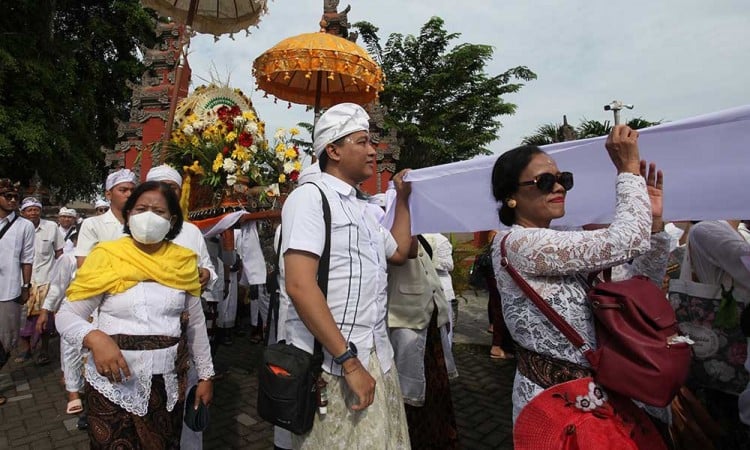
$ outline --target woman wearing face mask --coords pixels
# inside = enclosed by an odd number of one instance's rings
[[[67,298],[57,316],[57,328],[64,339],[90,352],[84,374],[91,389],[86,397],[91,448],[115,448],[122,444],[129,448],[179,448],[185,385],[189,351],[201,380],[197,385],[195,406],[211,403],[213,392],[211,378],[214,373],[200,299],[197,258],[192,251],[170,242],[182,228],[182,216],[176,195],[166,184],[147,181],[136,188],[122,209],[128,236],[115,241],[99,243],[87,258],[67,292]],[[98,309],[96,327],[86,319]]]

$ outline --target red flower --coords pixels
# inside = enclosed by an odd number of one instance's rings
[[[217,116],[218,116],[220,120],[224,121],[226,120],[226,116],[230,113],[230,109],[226,105],[222,105],[217,111]]]
[[[246,147],[250,147],[253,143],[253,137],[250,133],[246,132],[242,132],[238,137],[238,141],[241,146]]]
[[[299,171],[295,170],[289,174],[289,180],[295,182],[298,180],[299,176]]]
[[[225,146],[222,151],[223,155],[227,155],[229,152],[229,147],[227,146]]]
[[[241,113],[240,107],[237,105],[233,105],[230,111],[230,113],[233,118],[239,116]]]
[[[232,132],[234,128],[234,125],[232,120],[229,120],[225,122],[227,128],[227,132]]]

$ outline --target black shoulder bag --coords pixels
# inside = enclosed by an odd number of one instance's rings
[[[323,353],[321,343],[315,338],[313,354],[307,352],[283,341],[268,345],[268,333],[261,364],[258,370],[259,380],[257,410],[261,418],[275,425],[297,434],[304,434],[312,428],[317,406],[317,381],[322,371]],[[331,213],[330,206],[322,189],[312,182],[320,192],[322,197],[322,204],[325,227],[325,243],[323,253],[320,258],[317,276],[318,285],[324,296],[327,296],[330,258]],[[269,324],[272,319],[278,331],[278,295],[274,295],[269,306]],[[278,247],[275,272],[278,273],[281,244],[281,237]]]

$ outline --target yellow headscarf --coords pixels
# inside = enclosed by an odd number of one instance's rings
[[[73,281],[66,292],[67,298],[71,301],[84,300],[104,293],[113,294],[122,293],[143,281],[154,281],[172,288],[185,291],[194,296],[200,296],[200,287],[197,263],[197,255],[191,250],[170,242],[166,243],[156,252],[149,254],[138,249],[131,237],[124,237],[114,241],[99,243],[86,258],[84,264],[79,268]]]

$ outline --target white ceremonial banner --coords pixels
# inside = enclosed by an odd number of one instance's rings
[[[750,105],[638,130],[641,158],[655,162],[664,172],[664,186],[665,220],[750,219]],[[412,182],[411,208],[413,233],[448,232],[471,232],[501,228],[497,213],[497,205],[491,193],[491,173],[498,154],[470,160],[410,171],[405,180]],[[616,172],[604,147],[605,137],[553,144],[541,147],[555,159],[560,170],[574,172],[575,185],[566,198],[566,216],[552,223],[556,226],[574,226],[592,223],[609,223],[614,215],[615,195],[614,191]]]

